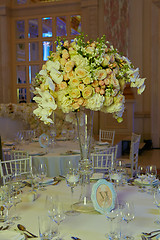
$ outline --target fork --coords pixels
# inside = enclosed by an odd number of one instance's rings
[[[142,232],[143,235],[147,235],[148,236],[152,235],[154,233],[160,232],[160,230],[155,230],[148,233],[146,232]]]

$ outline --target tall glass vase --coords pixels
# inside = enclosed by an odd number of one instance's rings
[[[81,158],[79,162],[79,170],[80,176],[81,192],[80,199],[78,203],[74,204],[74,207],[79,211],[87,212],[92,211],[94,210],[91,199],[90,178],[93,172],[92,163],[90,157],[91,145],[92,141],[93,125],[93,119],[94,111],[92,111],[88,109],[85,109],[78,112],[76,112],[77,126],[78,137],[79,143],[80,148]]]

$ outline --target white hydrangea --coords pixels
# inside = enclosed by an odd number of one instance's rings
[[[87,100],[86,108],[96,111],[100,110],[102,108],[105,98],[105,97],[96,93],[97,94],[95,94],[90,98]]]

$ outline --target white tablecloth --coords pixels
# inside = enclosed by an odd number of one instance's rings
[[[75,162],[77,165],[80,158],[80,154],[78,142],[70,141],[57,141],[54,145],[49,148],[41,148],[39,142],[35,142],[28,144],[24,144],[20,146],[19,145],[19,149],[24,150],[31,154],[32,156],[33,161],[33,165],[37,167],[40,162],[45,162],[47,166],[48,170],[48,172],[47,176],[49,177],[53,177],[66,174],[65,173],[65,171],[67,166],[67,162],[70,161]],[[74,152],[74,154],[68,154],[69,150]],[[49,152],[41,156],[42,152],[46,153],[44,152],[47,151]],[[76,154],[75,150],[76,151],[78,152]]]
[[[118,187],[117,192],[119,199],[124,200],[130,200],[134,202],[135,208],[135,219],[128,224],[124,222],[122,228],[130,231],[134,233],[135,240],[141,239],[140,235],[142,231],[149,231],[154,230],[159,228],[153,221],[159,217],[159,213],[156,207],[153,203],[153,196],[147,193],[138,192],[138,187],[132,186],[127,186],[125,187]],[[105,233],[110,230],[108,228],[109,224],[106,218],[101,214],[96,212],[91,214],[87,213],[81,213],[76,216],[67,216],[64,222],[60,226],[60,233],[64,236],[64,240],[71,240],[71,236],[76,236],[83,240],[105,240]],[[47,194],[56,195],[65,203],[66,210],[70,204],[70,188],[66,186],[66,182],[62,180],[58,185],[54,186],[48,186],[46,191],[39,191],[40,197],[36,201],[32,202],[23,202],[17,205],[17,210],[22,218],[18,223],[24,224],[28,230],[38,235],[38,215],[41,215],[42,213],[46,213],[45,204],[45,199]],[[80,192],[80,186],[75,188],[74,201],[78,201],[79,196]]]

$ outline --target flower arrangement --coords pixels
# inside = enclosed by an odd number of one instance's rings
[[[52,125],[47,125],[36,116],[33,112],[37,107],[37,105],[33,103],[26,103],[16,104],[11,103],[7,104],[0,104],[0,117],[9,118],[15,120],[19,120],[23,122],[24,124],[24,128],[33,130],[37,130],[36,131],[37,136],[39,136],[43,133],[49,133],[52,128]],[[55,125],[56,123],[57,133],[56,131],[57,136],[61,135],[62,129],[70,130],[74,129],[73,128],[68,121],[65,121],[65,117],[63,113],[57,110],[56,113],[56,118]]]
[[[70,43],[66,40],[58,38],[56,52],[51,52],[50,55],[40,71],[36,76],[32,83],[32,90],[36,96],[33,98],[38,105],[38,108],[33,111],[35,115],[46,124],[53,123],[52,114],[56,109],[60,109],[64,113],[70,113],[84,108],[96,111],[101,111],[107,113],[112,113],[114,118],[119,122],[123,120],[122,117],[123,116],[125,99],[123,93],[126,83],[130,83],[130,86],[138,88],[138,94],[141,94],[145,88],[145,78],[139,78],[139,68],[134,69],[132,63],[126,57],[121,55],[109,42],[105,40],[105,36],[95,41],[89,41],[85,42],[83,33],[77,37]]]

